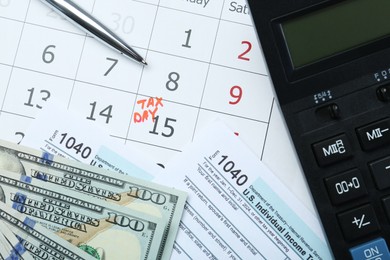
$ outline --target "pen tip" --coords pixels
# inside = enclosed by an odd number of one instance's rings
[[[141,63],[144,65],[148,65],[148,63],[144,60],[142,59]]]

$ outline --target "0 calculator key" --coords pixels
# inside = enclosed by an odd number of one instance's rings
[[[325,183],[327,187],[330,198],[333,204],[338,205],[358,198],[367,194],[367,190],[364,181],[360,172],[357,168],[352,170],[348,171],[325,179]]]

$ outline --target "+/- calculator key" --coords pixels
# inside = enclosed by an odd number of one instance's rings
[[[379,224],[376,215],[372,206],[368,204],[361,206],[339,214],[338,217],[339,222],[345,238],[346,240],[350,241],[361,238],[370,234],[372,234],[380,230]]]

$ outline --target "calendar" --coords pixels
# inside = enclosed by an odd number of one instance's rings
[[[301,174],[291,148],[274,96],[270,81],[250,15],[249,7],[244,0],[80,0],[74,1],[92,14],[133,47],[148,62],[149,66],[142,66],[108,48],[78,29],[38,0],[0,0],[0,32],[2,36],[0,47],[0,138],[17,143],[21,141],[28,127],[43,108],[52,102],[80,115],[85,119],[103,126],[110,133],[112,141],[135,147],[148,154],[151,159],[163,165],[195,137],[199,130],[217,118],[221,119],[245,141],[259,158],[269,162],[285,183],[300,183],[295,186],[304,186],[301,178],[296,177]],[[278,156],[288,153],[287,159],[281,165]],[[276,120],[272,126],[271,119]]]

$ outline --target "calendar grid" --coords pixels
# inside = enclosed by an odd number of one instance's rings
[[[173,54],[151,49],[149,46],[145,47],[133,45],[135,48],[147,51],[148,52],[153,52],[182,58],[195,61],[209,64],[233,69],[265,76],[268,77],[268,75],[264,73],[260,73],[252,71],[242,69],[228,66],[221,64],[215,63],[208,61],[204,61],[187,57],[185,57]],[[238,23],[240,22],[220,18],[216,18],[212,16],[207,16],[192,12],[184,11],[179,9],[166,7],[134,0],[132,1],[137,2],[144,4],[156,6],[160,9],[167,9],[176,11],[186,13],[192,14],[198,16],[202,16],[216,20],[220,21],[224,21],[241,25],[252,28],[254,26],[243,23]],[[47,29],[62,32],[79,36],[85,36],[89,38],[89,39],[93,39],[93,37],[80,32],[73,32],[56,28],[54,28],[40,24],[29,22],[25,20],[21,21],[12,18],[0,17],[3,19],[12,20],[10,21],[20,22],[24,24],[36,26]],[[8,64],[0,63],[1,64],[10,66]],[[53,76],[59,76],[54,74],[53,74]],[[222,16],[222,10],[221,13]],[[14,65],[11,66],[14,67]],[[27,13],[26,16],[27,18]]]
[[[270,123],[269,122],[271,121],[271,117],[273,114],[273,112],[275,104],[275,98],[273,98],[271,107],[268,120],[267,127],[266,132],[265,130],[264,144],[261,152],[260,159],[261,160],[263,160],[263,158],[265,151],[267,143],[267,139],[269,132]]]
[[[263,77],[268,77],[268,75],[264,73],[261,73],[243,69],[237,68],[234,67],[221,64],[194,59],[187,57],[183,57],[169,53],[154,50],[150,49],[143,49],[148,51],[148,53],[153,52],[151,53],[156,53],[174,57],[176,57],[196,62],[217,66],[229,69],[233,69],[239,71],[251,74],[265,76]],[[77,79],[72,77],[70,78],[64,77],[60,75],[52,74],[27,68],[22,67],[14,65],[10,65],[5,63],[0,62],[1,65],[12,67],[20,69],[28,70],[33,72],[40,73],[66,79],[75,80],[80,82],[93,84],[98,86],[101,87],[108,87],[106,86],[97,84],[86,81],[80,80]],[[93,39],[90,35],[85,38],[89,39],[87,38]],[[82,36],[81,34],[77,34],[77,35]],[[131,93],[131,91],[128,92]],[[141,49],[143,48],[138,48]]]
[[[208,65],[207,71],[205,79],[205,83],[203,87],[202,94],[200,100],[199,108],[195,122],[195,127],[192,136],[192,141],[194,138],[195,134],[195,130],[197,126],[201,109],[202,109],[202,104],[206,87],[207,87],[207,83],[210,71],[210,64],[213,58],[214,51],[217,39],[219,29],[220,25],[220,19],[222,16],[223,11],[223,7],[225,3],[225,0],[223,0],[223,2],[220,14],[216,31],[213,45],[210,57],[210,62]]]
[[[2,101],[1,111],[0,112],[3,112],[4,102],[5,104],[5,98],[7,94],[9,86],[13,72],[15,64],[17,53],[17,52],[19,48],[25,25],[25,23],[27,16],[28,11],[30,6],[31,0],[29,0],[28,4],[27,9],[26,15],[25,15],[22,27],[19,38],[18,43],[18,45],[16,49],[17,50],[13,59],[13,62],[12,62],[10,74],[7,82],[7,86],[5,91],[4,98]],[[0,115],[1,117],[1,113]]]
[[[231,114],[220,111],[203,108],[200,106],[192,106],[188,104],[173,102],[175,101],[169,101],[167,102],[174,103],[184,106],[188,106],[191,107],[196,108],[199,110],[199,114],[201,111],[206,111],[213,112],[224,115],[256,122],[257,123],[261,123],[266,125],[266,128],[265,141],[268,133],[270,121],[263,121],[237,115],[233,114]],[[152,146],[169,150],[177,152],[181,152],[183,150],[179,149],[176,149],[165,146],[158,145],[148,142],[144,142],[134,139],[128,138],[124,138],[119,136],[111,135],[111,137],[124,140],[126,142],[128,141],[140,143],[145,145]],[[266,142],[264,142],[264,145],[261,151],[261,155],[260,157],[262,160],[265,149],[265,146]],[[273,104],[272,104],[269,117],[270,119],[273,108]],[[192,138],[194,138],[196,131],[196,129],[194,129]],[[146,96],[139,94],[139,96],[149,97],[150,96]]]
[[[160,0],[158,0],[158,2],[151,31],[149,38],[148,43],[146,50],[145,59],[147,60],[148,55],[153,34],[155,24],[159,9]],[[138,96],[140,96],[140,94],[139,92],[142,80],[144,74],[145,66],[143,66],[138,84],[136,95],[136,97],[133,104],[131,115],[133,115],[137,100],[138,100]],[[130,121],[127,129],[126,136],[124,139],[125,143],[126,144],[128,140],[128,136],[132,125],[131,121]]]
[[[214,13],[188,8],[182,3],[175,4],[163,0],[126,2],[121,0],[116,0],[115,3],[126,5],[138,4],[140,9],[147,11],[137,24],[143,27],[143,41],[129,41],[148,61],[152,59],[151,68],[142,68],[100,46],[92,37],[78,31],[58,20],[53,24],[47,22],[49,17],[36,17],[38,11],[45,13],[38,3],[30,1],[23,20],[11,15],[0,18],[24,25],[17,45],[24,45],[16,50],[13,64],[0,60],[0,64],[11,69],[0,112],[0,122],[18,122],[22,125],[27,125],[28,120],[34,120],[39,110],[46,100],[36,93],[49,93],[53,97],[59,97],[58,91],[63,93],[60,99],[65,102],[68,110],[78,111],[87,119],[93,120],[107,128],[112,138],[127,145],[138,144],[152,153],[161,154],[165,151],[180,152],[182,145],[195,137],[198,130],[214,117],[221,117],[239,128],[236,132],[241,132],[247,138],[253,140],[252,144],[259,155],[263,156],[273,105],[273,95],[268,92],[260,94],[259,88],[264,84],[269,84],[266,72],[255,65],[261,55],[255,45],[257,40],[252,37],[254,27],[249,24],[226,16],[226,11],[231,1],[214,2]],[[127,14],[124,8],[117,10],[107,2],[96,0],[88,0],[85,4],[95,15],[110,14],[102,11],[102,8],[112,9],[110,19],[116,19],[124,36],[135,29],[135,16]],[[138,110],[138,100],[158,97],[163,98],[164,106],[159,113],[161,120],[159,124],[150,120],[135,124],[133,116]],[[21,53],[26,53],[27,42],[35,31],[47,34],[46,42],[41,44],[35,64],[30,58],[25,58]],[[49,70],[56,64],[39,65],[45,55],[59,61],[66,51],[73,65],[67,71]],[[162,88],[169,83],[171,74],[177,77],[179,88],[176,92],[165,90],[154,91],[157,85]],[[34,85],[21,87],[19,77],[34,77]],[[61,41],[54,41],[60,36],[75,42],[65,49]],[[113,67],[112,74],[105,78],[93,72],[108,73]],[[245,55],[249,52],[254,54],[237,61],[237,54]],[[157,67],[161,68],[166,67],[165,75],[158,75]],[[260,105],[260,112],[251,111],[257,101]],[[108,56],[117,62],[117,66],[108,62]],[[10,129],[5,139],[12,139],[12,129]],[[132,79],[131,84],[120,79],[125,77]],[[50,45],[59,46],[45,52]],[[9,93],[8,88],[20,88],[17,93],[15,89]],[[13,98],[17,98],[19,106],[14,105]],[[115,75],[116,70],[122,70],[122,75]],[[228,61],[227,55],[237,52]],[[25,131],[16,127],[14,133]],[[92,61],[98,56],[97,64]],[[35,39],[38,45],[41,39]],[[162,161],[169,157],[164,155]],[[201,41],[197,40],[201,34]],[[108,65],[112,66],[108,72]]]
[[[77,66],[76,71],[74,76],[72,88],[70,93],[70,97],[68,101],[67,108],[69,109],[72,98],[74,91],[74,90],[76,83],[76,79],[77,79],[80,67],[81,61],[82,60],[85,47],[85,46],[87,39],[87,34],[83,34],[79,36],[81,36],[84,38],[81,50],[80,55]],[[92,12],[93,13],[94,8],[96,1],[95,3],[95,0],[93,1]]]
[[[126,142],[128,141],[144,145],[153,147],[158,148],[165,150],[168,150],[174,152],[179,152],[183,151],[181,149],[177,149],[170,147],[165,146],[156,144],[154,143],[147,142],[138,140],[126,138],[127,137],[122,137],[114,135],[110,135],[110,137]]]
[[[35,119],[35,118],[30,116],[17,113],[8,111],[5,111],[1,110],[0,112],[2,113],[11,115],[23,118],[31,119]]]
[[[262,75],[268,77],[268,75],[264,73],[261,73],[242,69],[211,62],[204,61],[187,57],[185,57],[173,54],[151,49],[148,47],[145,48],[141,46],[137,46],[133,45],[135,48],[149,52],[151,52],[163,54],[175,57],[178,57],[198,62],[205,63],[209,64],[223,67],[242,71],[259,75]],[[74,35],[79,36],[85,36],[90,39],[93,39],[93,37],[85,34],[83,33],[72,32],[64,30],[59,29],[55,29],[51,27],[42,25],[40,24],[31,23],[26,21],[21,21],[14,19],[2,17],[0,17],[0,19],[4,19],[8,20],[22,23],[25,25],[31,25],[51,30],[60,31],[65,33]],[[220,21],[224,21],[232,23],[234,23],[250,27],[249,25],[228,20],[221,19]],[[13,65],[11,65],[0,62],[0,64],[7,66],[19,68],[17,66]],[[168,9],[180,11],[180,10],[170,8],[166,8]],[[58,76],[59,75],[51,74],[54,76]],[[161,7],[159,8],[163,8],[165,7]],[[41,72],[39,73],[43,73],[45,72]]]
[[[204,61],[195,59],[188,57],[184,57],[170,53],[168,53],[151,49],[148,49],[148,52],[150,52],[162,54],[174,57],[176,57],[184,59],[201,63],[213,65],[235,70],[252,74],[260,75],[263,76],[268,77],[268,75],[264,73],[256,72],[248,70],[237,68],[230,66],[225,65],[217,63]]]
[[[26,21],[22,22],[26,25],[30,25],[39,27],[44,28],[50,30],[57,31],[65,33],[70,34],[77,36],[84,36],[87,34],[80,32],[74,32],[57,28],[53,28],[49,26],[44,25],[31,22]],[[17,21],[19,21],[14,19],[5,18],[6,19]],[[26,15],[27,17],[28,13],[28,11]],[[89,36],[87,36],[91,38],[93,37]]]
[[[251,27],[253,26],[245,23],[224,19],[222,17],[223,8],[221,8],[221,17],[217,18],[213,16],[201,14],[194,12],[181,10],[181,9],[164,6],[162,6],[159,4],[158,4],[160,9],[161,8],[168,9],[184,13],[186,13],[201,16],[217,20],[230,22],[239,24],[244,26]],[[135,2],[137,2],[148,5],[152,5],[156,6],[155,4],[142,2],[143,1],[132,0]]]
[[[6,66],[7,66],[18,69],[46,75],[60,78],[69,80],[73,80],[76,82],[89,84],[93,84],[95,86],[100,88],[104,88],[113,90],[126,93],[136,94],[139,96],[147,98],[151,97],[153,97],[135,92],[134,92],[112,88],[108,86],[101,85],[87,81],[78,80],[74,78],[63,77],[63,76],[47,73],[39,71],[21,67],[17,66],[11,66],[7,64],[1,63],[0,64]],[[245,117],[237,115],[226,113],[220,111],[204,108],[200,106],[194,106],[190,104],[183,103],[170,100],[165,100],[168,102],[174,103],[180,105],[207,110],[212,112],[216,112],[224,114],[231,116],[234,116],[248,120],[251,120],[257,122],[263,123],[267,123],[270,121],[265,121],[254,119],[249,117]],[[8,111],[1,110],[1,112],[8,113],[33,119],[35,118],[16,113],[11,113]],[[220,66],[222,67],[229,68],[231,67],[223,66],[216,64],[210,63],[210,65]],[[262,74],[253,72],[247,72],[250,73],[254,73],[252,74],[267,76]],[[168,55],[170,54],[165,54]],[[245,72],[247,71],[242,71]]]
[[[174,11],[176,11],[189,14],[195,15],[207,18],[209,18],[217,20],[221,20],[221,17],[218,18],[213,16],[210,16],[206,15],[193,12],[181,10],[182,9],[168,7],[164,6],[160,6],[160,8],[168,9]],[[221,9],[221,15],[222,17],[222,7]]]
[[[206,87],[208,75],[210,68],[212,64],[213,53],[215,46],[216,40],[217,42],[218,31],[219,25],[222,19],[223,8],[221,8],[220,17],[218,18],[213,18],[218,20],[218,25],[214,41],[213,50],[210,59],[208,63],[208,70],[206,74],[206,78],[203,90],[203,92]],[[197,123],[200,111],[205,110],[211,111],[213,110],[203,108],[201,102],[202,104],[202,100],[201,98],[200,104],[197,108],[198,110],[198,114],[193,132],[193,134],[192,138],[194,138]],[[164,8],[170,9],[175,11],[184,12],[184,11],[177,9],[173,8],[161,7]],[[259,120],[258,122],[261,122],[267,124],[267,129],[268,131],[268,127],[269,121],[267,122]],[[162,146],[158,146],[162,148],[171,149],[168,147]],[[129,140],[138,142],[135,140],[131,140],[133,139],[126,138],[126,141]],[[147,142],[143,142],[145,144],[154,145]],[[224,114],[228,114],[219,111],[215,111]],[[169,55],[173,55],[164,53],[162,54]],[[236,115],[230,114],[228,115],[232,116]],[[174,149],[173,150],[179,151],[181,150]],[[151,50],[152,51],[158,52],[159,51]],[[224,5],[225,4],[225,0],[223,4]],[[204,92],[203,94],[202,92],[202,97],[204,94]],[[200,61],[198,62],[202,62],[204,61]],[[140,93],[136,94],[139,95],[139,94]],[[149,48],[148,49],[150,52]],[[219,65],[222,66],[224,65]],[[227,67],[229,66],[224,66]]]

